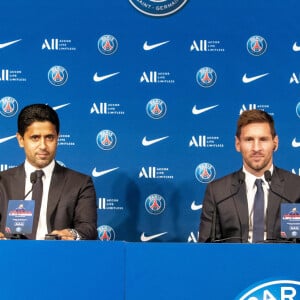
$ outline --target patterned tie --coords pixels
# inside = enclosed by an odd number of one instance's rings
[[[29,236],[30,239],[35,239],[36,237],[36,233],[38,225],[40,212],[41,205],[43,192],[43,184],[42,177],[44,174],[43,170],[37,170],[35,171],[36,175],[36,181],[33,185],[32,195],[32,199],[35,200],[35,205],[33,223],[32,232]]]
[[[256,187],[257,185],[257,189],[254,200],[253,215],[253,243],[263,242],[264,238],[264,192],[262,186],[262,179],[256,179],[255,182]]]

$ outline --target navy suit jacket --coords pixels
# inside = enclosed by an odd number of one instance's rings
[[[76,229],[83,239],[97,239],[97,218],[96,195],[94,185],[91,177],[61,166],[57,163],[55,163],[49,189],[47,212],[47,223],[48,233],[54,230],[60,230],[68,228]],[[0,223],[0,229],[4,234],[5,230],[8,200],[20,200],[24,199],[25,183],[25,173],[24,164],[17,167],[9,169],[0,173],[0,212],[1,216]]]
[[[248,205],[246,193],[246,187],[241,170],[233,173],[212,182],[207,185],[204,198],[199,230],[199,242],[212,242],[224,239],[223,242],[239,242],[248,243],[249,223]],[[274,166],[271,182],[271,187],[274,192],[269,191],[268,205],[266,215],[266,228],[268,240],[279,240],[281,228],[281,203],[287,202],[286,199],[293,203],[300,202],[300,177],[294,174]],[[282,197],[277,196],[282,195]]]

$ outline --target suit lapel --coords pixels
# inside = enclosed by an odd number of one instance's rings
[[[248,203],[246,193],[246,187],[245,182],[241,183],[240,183],[238,179],[242,177],[238,174],[243,171],[241,169],[240,171],[234,174],[231,190],[232,193],[237,192],[235,196],[233,196],[234,201],[241,226],[241,233],[243,240],[244,241],[248,239],[249,223],[248,207]]]
[[[48,229],[51,227],[50,224],[51,217],[55,211],[61,195],[64,185],[65,178],[64,177],[64,169],[60,165],[56,163],[55,166],[52,176],[50,185],[49,190],[48,198],[47,213],[47,223]]]
[[[279,213],[280,215],[281,201],[282,203],[281,198],[269,190],[268,202],[267,213],[267,228],[268,236],[273,236],[273,230],[275,227],[275,223]],[[278,173],[278,172],[277,168],[274,168],[274,173],[273,171],[271,185],[273,190],[277,193],[282,195],[283,194],[284,184],[284,179]]]
[[[8,199],[11,200],[22,200],[24,199],[25,191],[25,173],[24,164],[21,165],[15,169],[16,171],[14,175],[12,176],[14,177],[12,181],[10,183],[14,185],[9,188],[9,190],[13,192],[12,193],[11,195],[13,199]]]

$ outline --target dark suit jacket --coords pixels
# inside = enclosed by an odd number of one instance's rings
[[[97,213],[95,189],[92,180],[89,176],[79,173],[55,163],[49,190],[47,212],[47,221],[48,233],[54,230],[59,230],[68,228],[72,228],[76,229],[83,239],[96,239],[97,235]],[[17,167],[9,169],[0,173],[0,215],[1,213],[0,228],[1,232],[5,232],[6,217],[8,200],[20,200],[24,199],[25,181],[25,173],[24,164]]]
[[[220,239],[229,242],[248,242],[249,223],[248,210],[248,206],[246,194],[246,184],[241,178],[242,169],[236,172],[223,177],[208,184],[204,197],[199,232],[199,242],[212,242]],[[272,240],[279,240],[281,223],[280,212],[280,204],[287,201],[274,193],[281,195],[292,202],[300,202],[300,177],[285,170],[274,167],[271,183],[272,190],[276,193],[269,191],[268,207],[266,215],[267,239]]]

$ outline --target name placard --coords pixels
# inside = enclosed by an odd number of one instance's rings
[[[300,204],[298,203],[291,204],[289,203],[284,203],[282,204],[281,205],[281,237],[284,238],[300,238]]]
[[[8,205],[6,225],[5,232],[8,234],[30,234],[32,231],[35,201],[31,200],[9,200]]]

